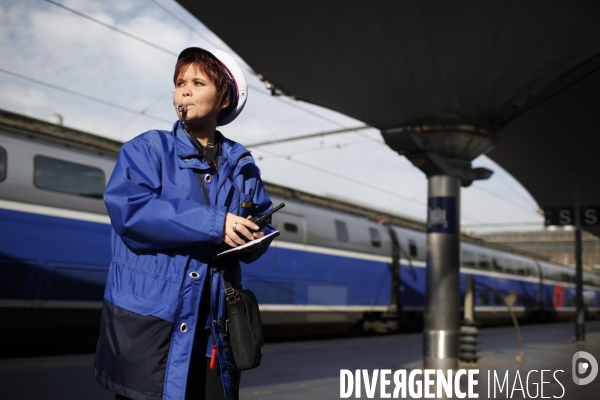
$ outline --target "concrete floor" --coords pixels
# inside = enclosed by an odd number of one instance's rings
[[[409,334],[266,344],[263,350],[263,363],[259,369],[243,372],[241,399],[291,400],[298,399],[340,399],[340,370],[367,369],[371,374],[374,369],[388,369],[392,370],[421,368],[421,334]],[[552,370],[544,378],[544,397],[556,396],[567,400],[600,398],[600,376],[587,386],[576,386],[571,376],[571,358],[576,351],[587,351],[600,361],[600,321],[587,322],[587,343],[581,344],[574,343],[574,323],[562,323],[524,326],[522,330],[525,347],[525,362],[520,364],[515,361],[518,349],[515,331],[512,327],[487,328],[482,331],[482,358],[478,366],[479,370],[477,390],[480,399],[495,398],[510,398],[506,394],[507,388],[500,394],[498,388],[494,397],[492,385],[488,396],[487,374],[490,370],[503,378],[508,370],[508,385],[512,390],[518,370],[524,386],[529,371]],[[0,360],[0,399],[6,400],[19,399],[71,399],[108,400],[113,398],[112,394],[96,384],[92,375],[93,355],[76,355],[72,356]],[[531,397],[535,395],[534,381],[540,382],[540,374],[533,372],[531,376],[529,388]],[[511,398],[530,398],[517,389]],[[565,372],[556,372],[557,382],[552,375],[557,369]],[[363,386],[361,398],[367,398]],[[374,398],[380,398],[378,388]],[[389,393],[395,388],[392,383]]]

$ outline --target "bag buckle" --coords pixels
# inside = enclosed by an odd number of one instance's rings
[[[232,304],[234,304],[237,300],[237,298],[235,290],[232,288],[226,288],[225,291],[225,296],[227,303]]]

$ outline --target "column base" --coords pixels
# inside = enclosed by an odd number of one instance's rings
[[[440,369],[445,370],[450,369],[454,370],[458,369],[458,355],[460,331],[436,330],[426,330],[423,331],[424,369]]]

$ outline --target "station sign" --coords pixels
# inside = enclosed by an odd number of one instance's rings
[[[550,208],[543,208],[545,219],[544,224],[545,226],[554,225],[562,226],[569,225],[575,225],[575,214],[574,207],[554,207]],[[580,206],[580,223],[582,227],[589,226],[600,226],[600,206]]]
[[[456,212],[456,201],[455,197],[429,197],[428,202],[427,233],[442,233],[455,234],[457,233]]]

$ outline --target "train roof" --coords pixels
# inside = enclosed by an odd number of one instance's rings
[[[349,202],[332,198],[319,196],[291,188],[278,185],[272,183],[264,182],[265,187],[269,194],[282,196],[306,203],[342,212],[364,217],[379,222],[384,221],[392,225],[423,232],[426,232],[426,223],[419,221],[396,215],[390,213]],[[549,261],[549,257],[535,253],[518,249],[504,245],[493,243],[489,243],[481,239],[462,233],[461,236],[461,241],[484,247],[512,253],[532,258]]]
[[[16,133],[19,133],[29,137],[42,139],[61,144],[70,147],[86,150],[101,155],[112,156],[116,158],[123,143],[122,142],[102,137],[86,132],[30,117],[20,114],[0,109],[0,128],[4,128]]]
[[[79,130],[52,123],[5,110],[0,110],[0,127],[25,136],[42,139],[67,146],[92,152],[96,154],[110,156],[116,158],[123,143],[119,141],[99,136]],[[291,188],[278,185],[272,183],[264,182],[266,188],[269,193],[293,199],[301,202],[363,217],[380,222],[385,221],[389,224],[422,232],[426,232],[426,223],[349,202],[332,198],[319,196]],[[481,239],[465,234],[461,234],[462,241],[481,246],[544,260],[550,260],[545,256],[503,245],[487,242]]]

